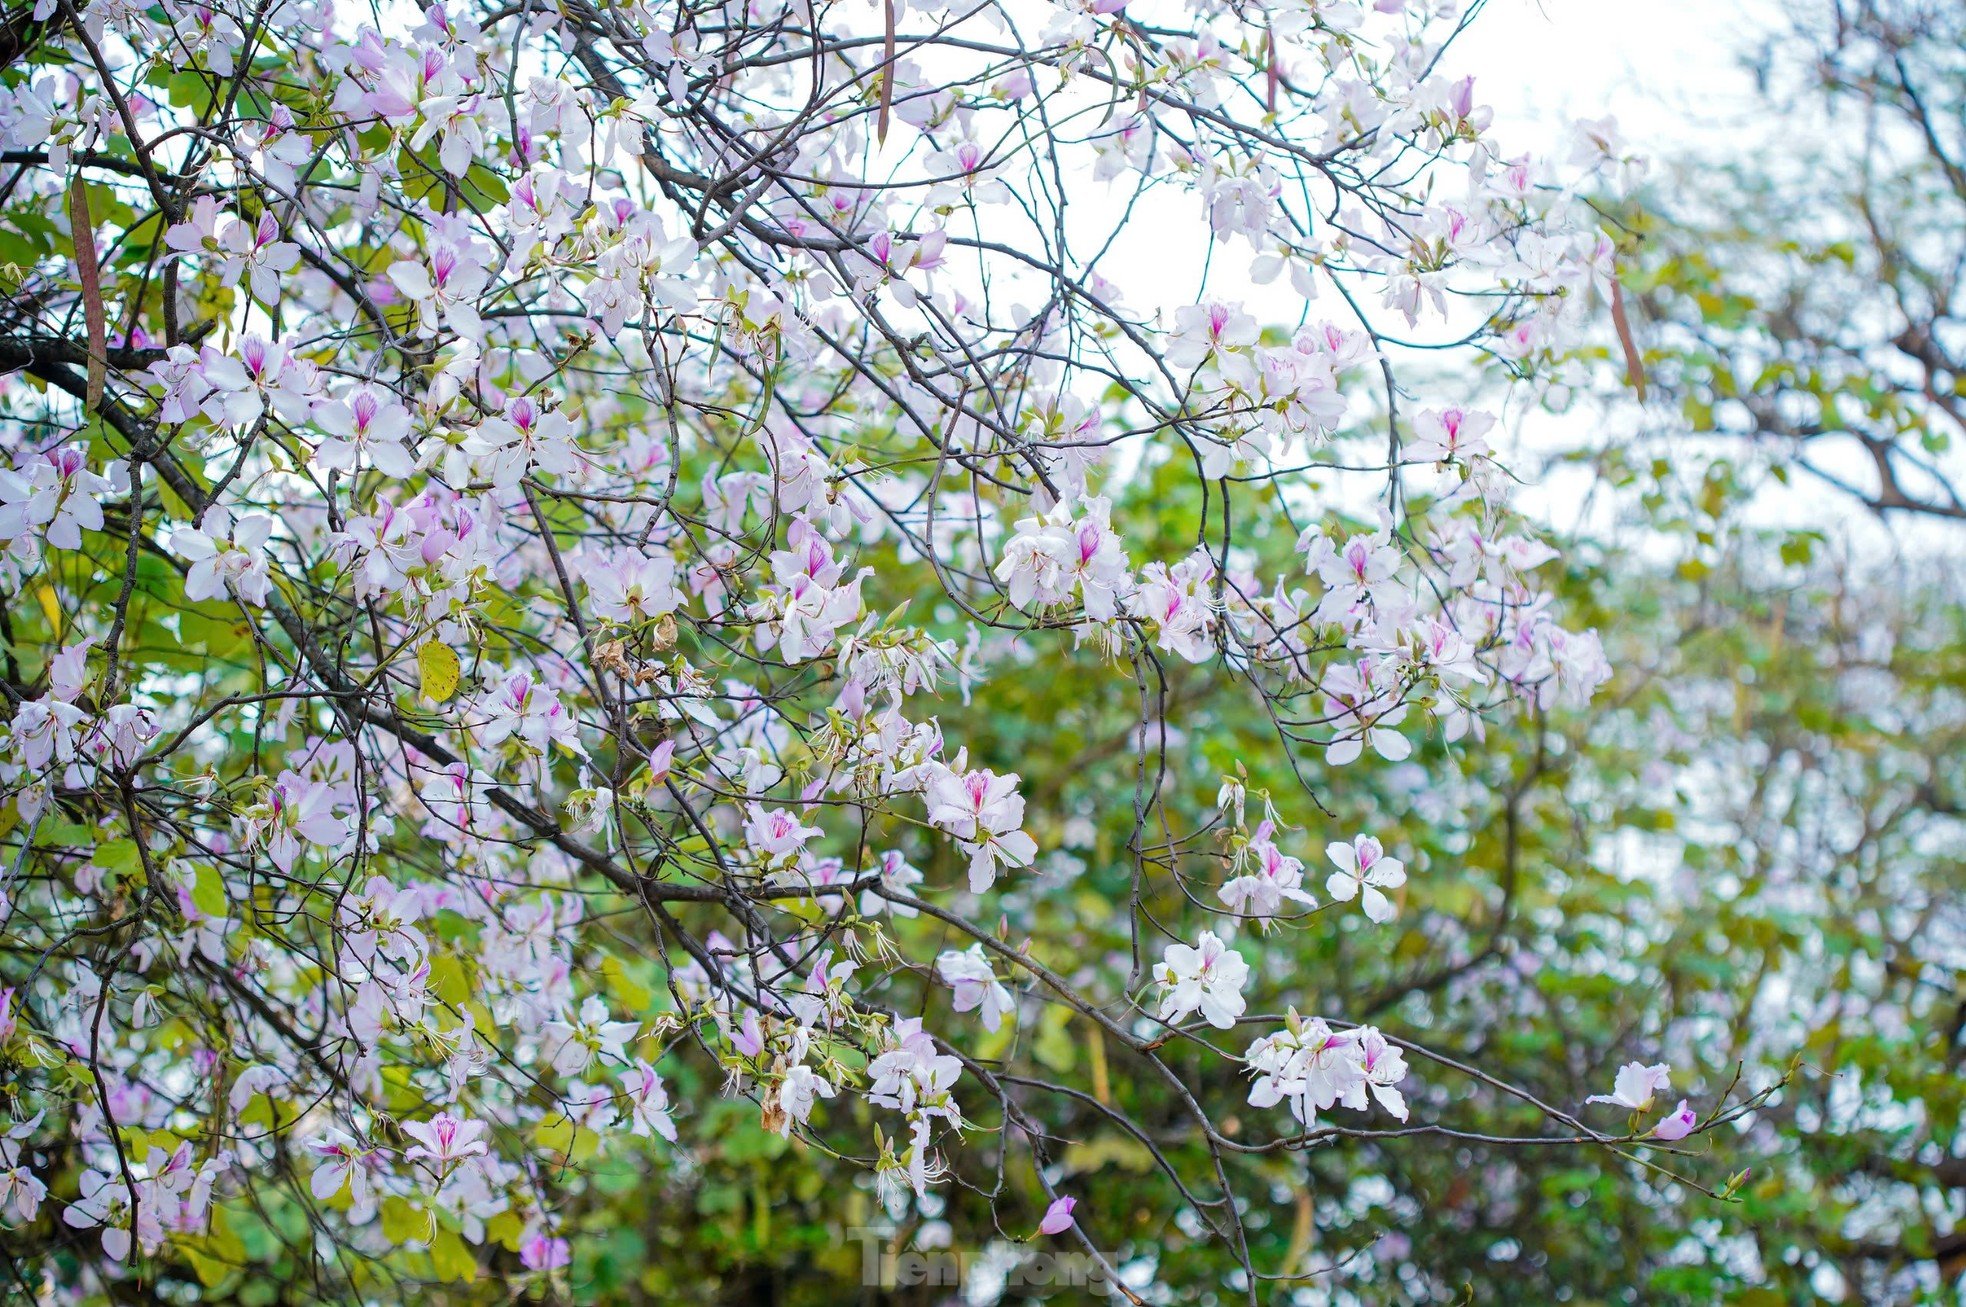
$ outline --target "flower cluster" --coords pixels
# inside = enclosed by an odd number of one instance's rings
[[[1370,836],[1331,845],[1326,894],[1369,920],[1325,912],[1276,802],[1248,829],[1240,781],[1216,813],[1193,803],[1193,731],[1251,712],[1312,793],[1384,761],[1415,765],[1526,708],[1586,699],[1610,674],[1595,634],[1566,629],[1535,573],[1555,556],[1513,513],[1471,349],[1412,413],[1380,402],[1406,335],[1466,338],[1526,371],[1561,347],[1609,270],[1604,240],[1560,199],[1572,178],[1492,144],[1470,80],[1440,73],[1454,5],[1038,3],[1030,21],[935,3],[891,6],[883,43],[857,3],[430,4],[420,11],[165,2],[36,9],[36,53],[0,86],[12,290],[0,341],[0,581],[6,612],[0,727],[0,1222],[47,1274],[185,1299],[281,1263],[343,1297],[374,1296],[360,1259],[395,1260],[388,1282],[509,1272],[562,1282],[578,1264],[574,1216],[633,1168],[684,1168],[692,1132],[741,1129],[818,1144],[788,1156],[859,1168],[897,1211],[968,1166],[1056,1179],[1057,1114],[1111,1105],[1107,1043],[1202,1110],[1210,1079],[1162,1043],[1207,1041],[1312,987],[1272,953],[1299,932],[1391,924],[1407,871]],[[1401,1044],[1296,1015],[1247,1051],[1253,1105],[1406,1112]],[[1081,245],[1075,196],[1090,186],[1136,230],[1143,195],[1187,197],[1210,269],[1191,301]],[[1070,740],[1111,807],[1071,814],[1048,782],[1075,726],[1034,705],[1055,693],[1139,713],[1118,739]],[[1091,1087],[1057,1086],[1030,1059],[1080,1067],[1060,1015],[1094,1033]],[[1054,1194],[1040,1231],[1093,1218]],[[101,1232],[86,1266],[54,1223]]]

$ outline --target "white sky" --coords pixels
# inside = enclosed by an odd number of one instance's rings
[[[1615,114],[1626,138],[1643,153],[1711,144],[1746,109],[1751,82],[1738,65],[1739,52],[1771,21],[1769,0],[1491,0],[1449,57],[1459,71],[1476,74],[1476,98],[1496,109],[1496,137],[1503,146],[1548,149],[1572,120]]]

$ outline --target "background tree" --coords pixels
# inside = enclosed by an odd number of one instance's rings
[[[1887,515],[1966,520],[1966,466],[1957,443],[1966,435],[1966,290],[1966,14],[1944,0],[1799,0],[1784,10],[1787,22],[1758,37],[1753,62],[1764,110],[1741,129],[1756,146],[1681,160],[1627,222],[1627,243],[1645,271],[1634,283],[1634,311],[1649,380],[1675,396],[1693,430],[1733,439],[1739,464],[1828,485]]]

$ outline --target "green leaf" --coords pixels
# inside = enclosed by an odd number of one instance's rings
[[[213,917],[222,917],[228,914],[229,903],[222,877],[216,867],[204,864],[198,868],[191,892],[192,901],[200,910]]]
[[[92,860],[95,865],[112,874],[121,875],[137,871],[141,866],[140,850],[134,840],[127,838],[120,838],[97,845]]]

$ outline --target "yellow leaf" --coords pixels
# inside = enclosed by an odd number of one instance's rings
[[[508,1211],[493,1217],[486,1222],[486,1242],[494,1242],[512,1252],[518,1252],[525,1227],[516,1215]]]
[[[462,965],[455,955],[442,954],[430,959],[430,990],[446,1002],[454,1006],[460,1006],[468,1000],[471,989]]]
[[[403,1198],[392,1196],[384,1200],[380,1208],[383,1233],[391,1241],[397,1244],[425,1244],[432,1238],[435,1232],[434,1220],[429,1212],[416,1207]]]
[[[479,1268],[477,1258],[457,1234],[446,1229],[437,1232],[430,1244],[430,1251],[436,1271],[441,1279],[451,1282],[471,1282],[476,1280]]]
[[[446,702],[457,692],[461,674],[461,666],[457,654],[447,646],[434,640],[420,647],[417,655],[421,689],[424,696],[437,703]]]
[[[61,637],[63,629],[62,615],[58,598],[52,585],[44,584],[36,589],[36,597],[43,613],[57,638]]]

